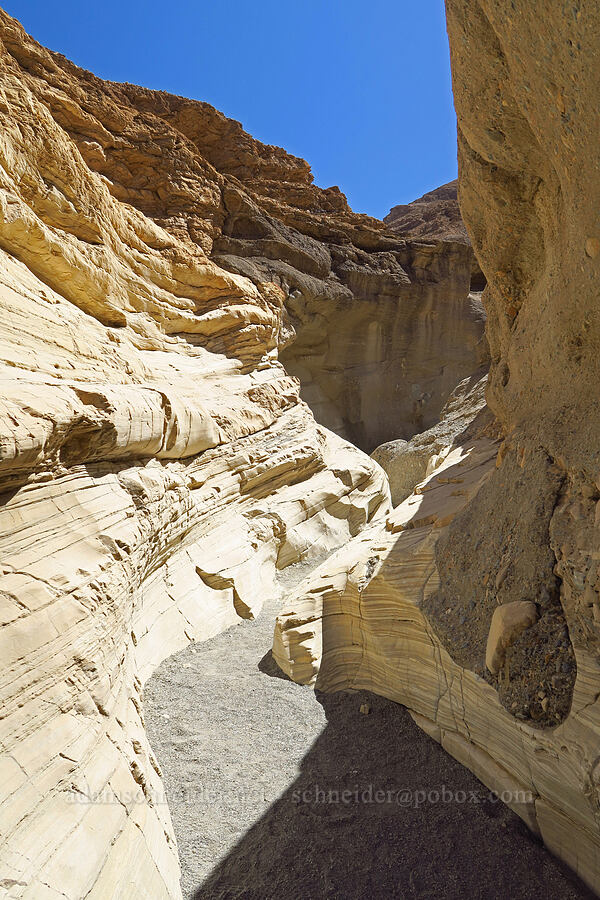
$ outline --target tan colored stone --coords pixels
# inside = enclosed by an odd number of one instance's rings
[[[143,727],[143,682],[168,654],[259,613],[263,599],[277,591],[277,569],[333,551],[390,510],[384,472],[359,450],[318,425],[278,360],[287,292],[273,280],[232,272],[211,258],[227,216],[222,200],[229,187],[252,204],[238,185],[250,169],[268,179],[299,176],[308,194],[339,210],[346,223],[360,223],[342,200],[310,186],[309,166],[283,152],[261,145],[212,108],[127,86],[108,85],[37,45],[8,14],[0,11],[1,158],[0,173],[0,706],[0,769],[2,773],[0,879],[14,897],[181,897],[176,846],[160,775]],[[368,219],[365,231],[376,239],[385,227]],[[248,170],[233,163],[244,145]],[[194,142],[195,129],[210,146],[200,149]],[[314,254],[328,255],[315,240]],[[224,156],[227,133],[233,143]]]
[[[488,363],[488,351],[484,333],[485,316],[479,295],[469,293],[471,261],[471,249],[464,244],[422,238],[390,253],[356,252],[337,261],[339,283],[326,290],[310,284],[287,302],[287,310],[296,335],[280,354],[286,370],[300,379],[302,396],[310,405],[318,421],[370,452],[386,441],[409,438],[435,425],[455,386]],[[342,251],[336,248],[334,259],[341,257]]]
[[[600,239],[595,237],[591,237],[586,240],[585,246],[586,254],[592,259],[596,257],[600,252]]]
[[[494,688],[474,672],[455,663],[423,612],[424,601],[439,587],[439,575],[436,568],[436,544],[494,472],[498,443],[481,441],[473,447],[456,448],[420,486],[422,490],[394,509],[385,528],[376,523],[334,554],[301,584],[276,622],[273,652],[279,666],[295,681],[314,684],[319,691],[371,690],[408,707],[416,723],[501,796],[552,849],[594,888],[600,885],[600,836],[597,817],[597,748],[600,732],[596,658],[581,644],[576,644],[577,679],[569,718],[552,730],[516,719],[504,709]],[[460,503],[450,489],[456,477],[462,479]],[[376,557],[377,563],[373,570],[367,563]]]
[[[504,664],[506,651],[516,638],[527,628],[534,624],[538,617],[536,605],[530,601],[522,601],[518,600],[506,603],[496,609],[493,614],[489,632],[486,650],[486,665],[491,674],[497,674]]]
[[[409,707],[432,735],[494,788],[523,789],[533,797],[524,804],[529,827],[598,891],[600,883],[598,541],[594,529],[598,448],[597,272],[583,254],[597,227],[598,183],[595,146],[600,131],[596,81],[600,13],[522,5],[517,16],[507,0],[447,0],[460,154],[460,203],[487,284],[492,365],[487,400],[508,436],[502,450],[480,434],[466,445],[454,438],[428,458],[423,481],[389,516],[387,484],[381,468],[339,437],[318,426],[277,356],[308,356],[300,376],[314,406],[358,426],[379,387],[380,373],[341,404],[358,338],[365,360],[403,370],[399,356],[383,359],[381,328],[416,323],[419,338],[404,364],[413,373],[421,352],[441,350],[441,333],[456,324],[455,347],[463,355],[446,382],[428,368],[434,391],[411,376],[386,381],[388,400],[400,383],[404,416],[415,429],[433,425],[456,380],[481,350],[482,307],[465,300],[465,245],[407,240],[352,212],[338,189],[314,185],[307,163],[257,141],[208,105],[128,85],[107,84],[42,48],[0,11],[0,549],[2,557],[2,878],[16,897],[180,896],[176,848],[162,785],[143,727],[142,683],[166,655],[257,613],[279,567],[332,552],[278,620],[273,656],[294,679],[320,688],[372,689]],[[436,552],[443,540],[464,540],[464,516],[483,545],[480,558],[495,558],[478,573],[481,584],[496,585],[500,555],[482,552],[496,532],[489,508],[476,507],[484,485],[492,484],[497,500],[514,495],[513,469],[528,475],[535,454],[560,483],[535,498],[550,508],[544,549],[574,644],[577,676],[569,715],[555,729],[515,720],[490,685],[455,659],[425,614],[424,606],[447,573],[436,567]],[[514,563],[497,590],[508,591],[527,544],[516,524],[506,534],[506,557]],[[351,307],[341,341],[321,346],[319,334],[332,335],[343,304]],[[333,383],[324,376],[323,355],[332,346],[339,375]],[[407,318],[384,297],[410,295]],[[434,340],[427,332],[427,304],[438,314]],[[371,300],[379,307],[373,327],[366,327]]]
[[[485,407],[485,388],[488,377],[479,370],[470,377],[460,382],[454,390],[442,409],[440,421],[430,428],[418,434],[409,441],[401,440],[390,441],[376,448],[370,456],[382,466],[389,478],[392,502],[395,506],[403,502],[413,491],[417,485],[438,468],[457,442],[464,442],[469,432],[476,433],[492,416]]]

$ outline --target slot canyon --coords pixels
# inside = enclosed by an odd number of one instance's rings
[[[460,177],[411,203],[393,206],[383,221],[352,210],[339,187],[318,188],[307,161],[259,141],[208,103],[97,77],[35,41],[15,19],[0,9],[0,662],[0,896],[30,900],[429,897],[589,898],[600,894],[600,158],[600,8],[589,1],[446,0]]]

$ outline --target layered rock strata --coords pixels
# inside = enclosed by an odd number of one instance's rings
[[[458,195],[458,181],[454,180],[426,194],[408,204],[395,205],[383,220],[391,231],[412,238],[436,238],[444,240],[464,243],[471,248],[471,242],[461,214]],[[471,290],[480,291],[484,289],[486,281],[475,254],[471,252]]]
[[[40,47],[8,16],[0,12],[0,376],[2,383],[0,426],[0,751],[0,887],[3,895],[39,900],[120,897],[180,897],[177,852],[158,768],[145,734],[142,706],[143,682],[164,656],[259,612],[262,600],[273,593],[277,569],[333,551],[387,511],[389,496],[385,473],[357,449],[318,425],[276,356],[285,335],[285,291],[279,282],[230,272],[210,258],[234,200],[254,204],[236,175],[263,174],[326,202],[328,194],[310,186],[309,167],[275,148],[263,147],[209,107],[100,81]],[[341,203],[350,228],[364,227]],[[209,146],[203,155],[195,142],[196,128]],[[383,227],[366,223],[377,237]]]
[[[410,203],[393,206],[384,221],[390,229],[398,233],[418,237],[433,237],[470,244],[470,239],[462,218],[458,198],[458,181],[454,180],[427,193]]]
[[[390,439],[407,439],[435,424],[455,385],[487,363],[488,349],[483,335],[485,316],[479,294],[470,293],[471,249],[463,243],[420,239],[407,243],[404,249],[386,253],[346,251],[341,259],[338,252],[336,269],[340,283],[317,294],[293,292],[286,305],[297,336],[284,350],[280,358],[289,372],[301,379],[302,393],[318,420],[369,452]]]
[[[315,679],[320,689],[368,688],[407,705],[428,732],[506,798],[555,853],[571,865],[596,891],[600,891],[600,802],[598,764],[600,709],[598,546],[599,461],[598,372],[598,293],[600,249],[597,214],[599,185],[596,144],[600,114],[594,73],[600,64],[600,12],[577,2],[551,9],[539,1],[518,8],[503,0],[446,0],[458,125],[460,198],[463,216],[488,285],[485,296],[492,364],[486,397],[500,427],[501,444],[457,446],[390,518],[387,528],[377,526],[342,550],[309,581],[278,622],[273,649],[281,666],[299,681]],[[496,609],[519,600],[535,605],[536,615],[503,646],[501,669],[486,668],[486,650]]]
[[[298,683],[313,683],[321,691],[369,689],[408,707],[417,723],[501,797],[556,854],[567,861],[587,883],[597,888],[600,845],[593,782],[596,764],[597,728],[592,711],[597,691],[594,666],[577,647],[578,675],[567,718],[555,728],[542,728],[530,718],[506,709],[493,685],[486,680],[483,666],[464,666],[455,661],[456,651],[441,640],[427,612],[427,601],[440,590],[440,576],[436,559],[437,546],[495,473],[500,443],[482,436],[465,447],[454,447],[435,471],[388,517],[386,526],[374,525],[324,563],[305,581],[277,619],[272,653],[281,668]],[[464,617],[462,634],[468,634],[470,621]]]

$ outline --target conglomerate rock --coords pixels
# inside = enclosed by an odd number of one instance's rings
[[[447,13],[458,127],[461,211],[488,285],[483,295],[492,362],[486,399],[499,424],[499,443],[492,434],[472,435],[466,445],[456,446],[389,518],[386,529],[376,524],[334,555],[304,585],[277,623],[273,655],[293,679],[315,682],[321,690],[370,689],[409,706],[420,725],[512,805],[551,849],[600,892],[600,579],[599,568],[600,441],[599,392],[600,184],[597,143],[600,126],[597,74],[600,67],[600,11],[595,4],[447,0]],[[506,645],[502,669],[492,674],[485,664],[486,647],[495,609],[518,600],[535,604],[537,619]]]

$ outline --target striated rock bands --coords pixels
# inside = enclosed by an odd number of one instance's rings
[[[382,444],[370,455],[382,467],[388,476],[393,504],[398,505],[412,493],[414,488],[437,468],[454,447],[463,444],[486,428],[492,433],[496,431],[491,414],[485,403],[485,389],[488,376],[480,370],[459,383],[442,409],[440,421],[428,429],[414,436],[410,441],[396,440]]]
[[[389,509],[385,473],[357,449],[318,425],[276,356],[286,333],[284,306],[287,295],[278,279],[229,271],[210,258],[236,204],[256,204],[238,177],[263,185],[267,204],[269,182],[286,182],[301,208],[314,200],[376,241],[384,226],[352,215],[340,194],[313,189],[307,165],[275,148],[263,147],[211,108],[128,86],[108,85],[39,46],[9,16],[0,12],[0,380],[0,659],[1,887],[12,898],[180,897],[177,854],[168,809],[162,802],[160,771],[146,737],[141,702],[144,681],[162,659],[191,641],[201,640],[259,612],[263,598],[273,595],[276,571],[300,559],[311,560],[340,546]],[[329,253],[281,222],[282,242],[306,243],[324,266]]]
[[[306,162],[258,142],[207,104],[100,80],[33,42],[15,21],[0,11],[0,380],[0,594],[2,834],[0,884],[13,898],[179,897],[178,864],[168,809],[160,803],[161,774],[146,737],[141,702],[144,680],[167,654],[257,614],[281,567],[333,553],[303,584],[277,622],[273,655],[291,678],[327,689],[370,689],[406,705],[423,728],[509,802],[537,834],[597,890],[600,883],[598,502],[598,267],[597,88],[600,12],[576,2],[551,11],[539,0],[517,10],[507,0],[447,1],[458,122],[461,210],[488,286],[484,293],[492,364],[486,396],[496,423],[481,408],[484,314],[471,249],[463,239],[407,238],[374,219],[352,213],[338,188],[316,188]],[[344,441],[348,436],[368,451],[389,440],[410,442],[377,452],[391,474],[397,505],[391,512],[387,479],[378,464]],[[419,202],[424,223],[428,206],[455,202],[448,187]]]
[[[596,891],[600,890],[599,657],[598,505],[600,501],[598,390],[598,175],[596,142],[600,117],[596,73],[600,64],[600,13],[595,6],[575,2],[552,8],[540,1],[518,6],[505,0],[446,0],[458,125],[460,198],[462,213],[488,286],[483,296],[492,361],[486,398],[500,425],[500,443],[485,444],[494,434],[471,434],[466,445],[452,437],[442,462],[427,460],[426,477],[388,519],[356,538],[309,578],[277,623],[273,653],[291,677],[329,691],[346,687],[374,690],[409,707],[418,723],[490,786],[501,793],[555,853],[570,864]],[[515,602],[528,611],[526,628],[498,634],[499,617],[508,619]],[[486,650],[502,645],[502,667],[489,655],[493,674],[485,666]]]
[[[490,481],[497,458],[499,442],[480,437],[466,448],[454,447],[438,468],[388,518],[386,526],[374,525],[337,552],[306,579],[277,621],[272,652],[281,668],[298,683],[314,683],[319,690],[369,689],[409,707],[417,723],[504,799],[545,842],[589,883],[596,886],[599,842],[593,781],[597,728],[593,711],[597,690],[593,666],[578,651],[578,676],[568,717],[555,729],[540,729],[536,722],[505,709],[496,690],[474,669],[456,662],[454,645],[442,642],[427,613],[428,600],[439,590],[440,576],[436,559],[437,546]],[[469,635],[470,622],[465,618],[462,633]],[[527,612],[536,604],[526,603]]]
[[[369,453],[382,443],[394,438],[409,438],[436,423],[455,385],[487,362],[487,347],[483,333],[485,318],[479,295],[469,293],[471,251],[465,244],[445,242],[412,242],[402,251],[366,254],[350,249],[338,254],[339,287],[314,295],[293,293],[287,305],[297,338],[280,355],[287,370],[301,380],[302,394],[319,420]]]

